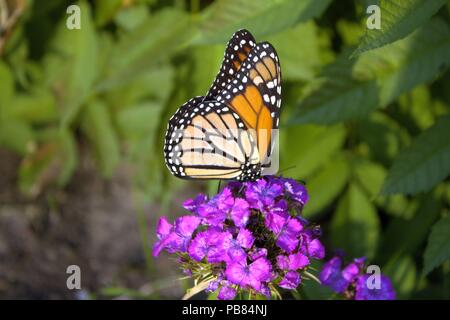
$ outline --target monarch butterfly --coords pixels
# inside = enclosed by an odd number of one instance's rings
[[[235,32],[228,43],[220,70],[206,96],[197,96],[182,105],[169,120],[164,146],[165,162],[172,174],[180,178],[195,179],[220,179],[246,181],[255,180],[263,174],[263,170],[270,166],[273,143],[273,133],[278,127],[281,102],[281,73],[279,61],[276,51],[268,42],[257,43],[249,31],[243,29]]]

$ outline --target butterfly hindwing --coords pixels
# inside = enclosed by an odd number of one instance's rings
[[[181,107],[184,111],[179,111],[184,119],[177,118],[177,122],[169,123],[170,128],[166,136],[165,158],[167,166],[174,175],[181,178],[204,179],[237,179],[245,168],[259,163],[258,154],[253,136],[247,130],[237,114],[226,105],[216,101],[200,101],[196,98],[190,101]]]

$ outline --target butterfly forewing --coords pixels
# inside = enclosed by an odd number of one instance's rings
[[[199,101],[202,97],[194,99],[183,105],[171,120],[166,137],[165,157],[167,166],[175,176],[184,178],[213,179],[234,179],[239,177],[246,164],[258,164],[259,160],[255,142],[249,131],[243,129],[244,125],[237,114],[224,104],[216,101]]]
[[[218,95],[235,76],[238,71],[252,49],[255,47],[256,43],[254,38],[249,31],[243,29],[234,33],[227,45],[221,67],[213,83],[206,96],[206,100],[214,100]]]
[[[278,128],[281,102],[281,71],[277,54],[275,50],[269,43],[264,42],[259,44],[251,51],[233,80],[222,91],[217,98],[218,102],[223,102],[228,105],[238,114],[247,127],[255,130],[256,134],[255,138],[259,152],[259,156],[262,162],[269,158],[272,150],[271,144],[272,138],[272,130]]]

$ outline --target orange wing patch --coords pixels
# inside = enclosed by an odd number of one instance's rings
[[[245,46],[244,45],[243,49],[245,53],[242,52],[238,52],[237,55],[237,59],[235,59],[233,60],[233,64],[237,72],[239,70],[243,62],[247,57],[248,53],[251,51],[251,47]]]
[[[248,128],[252,128],[256,129],[249,132],[257,143],[259,154],[259,160],[264,160],[267,156],[271,139],[271,133],[273,126],[272,118],[268,107],[263,102],[260,92],[255,85],[251,85],[246,88],[244,92],[234,97],[230,103],[231,108],[235,111],[246,124]],[[265,73],[264,75],[271,78],[269,71],[262,63],[260,63]]]
[[[257,119],[257,114],[255,110],[249,102],[250,100],[246,99],[245,95],[240,94],[240,95],[235,96],[232,100],[230,104],[231,108],[237,113],[238,113],[241,119],[246,123],[247,127],[253,128],[256,127]]]

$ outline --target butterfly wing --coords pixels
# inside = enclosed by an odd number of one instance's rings
[[[218,95],[234,77],[239,70],[243,62],[247,57],[250,52],[256,45],[256,41],[249,31],[242,29],[233,34],[227,45],[221,67],[213,83],[206,96],[206,100],[214,100]]]
[[[249,165],[257,165],[259,161],[259,156],[253,136],[246,130],[242,130],[245,126],[238,114],[222,103],[215,101],[203,101],[202,97],[197,97],[189,101],[179,109],[169,122],[169,127],[167,132],[164,151],[167,166],[174,175],[181,178],[202,179],[237,179]]]
[[[271,149],[272,130],[278,128],[281,102],[281,71],[277,54],[274,48],[268,42],[262,42],[253,49],[242,64],[238,72],[231,82],[220,93],[217,98],[217,102],[222,102],[230,107],[233,111],[237,113],[247,129],[252,130],[256,141],[260,159],[262,164],[266,164],[270,159]]]
[[[259,176],[261,167],[270,159],[272,130],[278,128],[279,110],[281,103],[281,74],[278,57],[274,48],[268,43],[264,42],[255,46],[255,40],[247,30],[240,30],[234,34],[227,47],[221,69],[212,86],[205,97],[195,97],[180,107],[169,121],[164,150],[166,163],[170,171],[177,177],[196,179],[253,179]]]

